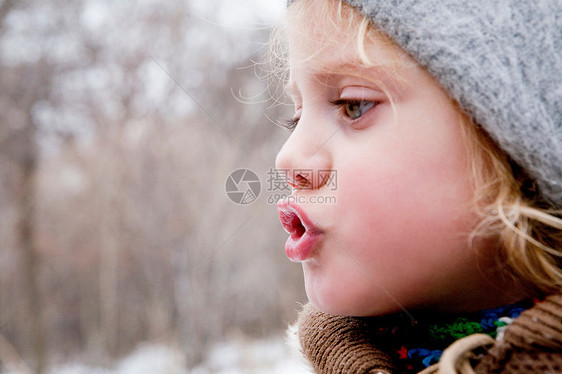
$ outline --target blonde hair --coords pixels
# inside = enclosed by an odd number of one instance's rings
[[[470,236],[470,240],[483,237],[496,238],[500,246],[498,266],[512,276],[514,280],[531,293],[545,294],[562,291],[562,211],[554,209],[539,198],[534,184],[516,164],[494,142],[481,127],[466,114],[455,101],[451,99],[458,110],[465,137],[475,192],[472,208],[478,217],[478,223]],[[367,66],[375,66],[368,52],[368,46],[374,43],[399,51],[404,51],[388,37],[373,26],[368,18],[342,0],[310,0],[294,2],[290,7],[285,20],[304,28],[296,30],[302,38],[320,45],[325,40],[331,40],[335,35],[322,35],[315,31],[327,26],[341,30],[337,37],[355,45],[361,63]],[[284,28],[279,26],[272,35],[269,61],[276,66],[274,75],[285,81],[288,77],[288,49],[286,40],[287,24]],[[382,64],[400,68],[404,62],[403,53],[397,55],[397,60],[402,60],[400,64],[386,62]],[[310,51],[309,60],[316,56],[317,52]],[[314,18],[310,17],[312,6],[316,11]]]
[[[511,273],[516,282],[532,291],[544,293],[560,292],[562,288],[562,226],[561,211],[552,208],[538,196],[536,187],[533,182],[517,164],[494,143],[484,130],[467,115],[462,113],[462,127],[466,136],[471,173],[475,185],[474,210],[479,215],[479,222],[470,238],[481,236],[497,237],[501,246],[499,265],[503,264]]]

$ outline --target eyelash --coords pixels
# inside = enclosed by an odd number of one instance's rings
[[[347,117],[348,120],[353,122],[358,120],[362,117],[369,111],[375,107],[381,102],[373,100],[351,99],[339,99],[330,102],[335,106],[338,107],[341,115]],[[357,106],[361,107],[362,104],[366,104],[367,106],[364,113],[361,113],[360,117],[354,118],[350,118],[348,112],[347,114],[345,106],[348,105],[353,106]]]
[[[285,128],[291,131],[292,131],[295,129],[298,124],[300,118],[294,117],[296,118],[289,118],[281,121],[280,125]]]
[[[366,103],[373,104],[366,110],[368,111],[372,109],[381,103],[378,101],[374,101],[354,99],[338,99],[336,100],[330,101],[331,104],[339,108],[342,115],[346,115],[345,110],[345,105],[361,105],[362,103]],[[283,120],[280,124],[283,127],[291,131],[295,129],[298,124],[300,119],[299,117],[294,117],[296,118],[291,118]],[[361,118],[364,114],[361,115],[361,116],[355,119],[350,118],[349,121],[355,121]]]

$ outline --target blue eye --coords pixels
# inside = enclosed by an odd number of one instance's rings
[[[343,113],[342,114],[352,120],[356,120],[363,116],[367,112],[379,103],[375,101],[359,100],[340,99],[338,100],[332,101],[332,104],[336,106],[341,107]]]
[[[344,114],[352,120],[356,120],[365,114],[369,110],[375,106],[375,102],[369,101],[357,100],[359,101],[345,101],[340,104],[344,110]]]

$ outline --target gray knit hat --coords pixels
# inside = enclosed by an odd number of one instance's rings
[[[558,0],[502,0],[496,1],[438,0],[344,0],[372,19],[373,23],[409,53],[437,79],[463,108],[536,183],[543,198],[558,207],[562,207],[562,2]]]

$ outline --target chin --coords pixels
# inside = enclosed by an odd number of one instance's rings
[[[310,302],[316,306],[321,312],[333,315],[346,316],[354,315],[353,312],[355,309],[353,305],[350,306],[348,301],[343,300],[340,296],[340,292],[332,287],[323,288],[313,282],[309,278],[305,278],[305,287],[307,296]]]
[[[375,296],[371,295],[367,296],[353,293],[348,290],[336,290],[333,288],[328,292],[321,292],[321,290],[311,288],[307,285],[306,290],[308,298],[319,310],[330,315],[341,316],[367,317],[372,316],[379,316],[394,313],[400,311],[400,307],[383,294]]]
[[[370,306],[351,304],[342,304],[331,302],[325,302],[317,300],[313,297],[309,297],[309,300],[321,311],[328,314],[338,316],[366,317],[379,316],[391,314],[400,310],[398,307],[389,308],[379,308]]]

